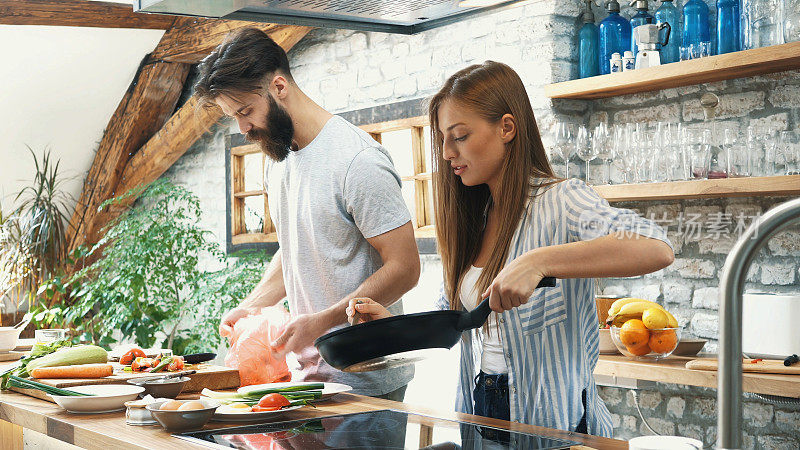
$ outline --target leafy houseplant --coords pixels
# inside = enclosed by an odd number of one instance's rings
[[[210,239],[210,233],[199,226],[201,211],[199,200],[189,191],[165,181],[159,181],[105,202],[100,208],[113,207],[137,197],[139,201],[108,226],[105,236],[88,253],[101,252],[99,259],[77,272],[68,281],[56,278],[43,288],[44,297],[70,288],[74,303],[66,308],[38,310],[35,318],[42,320],[62,320],[72,324],[79,333],[78,339],[106,346],[114,342],[112,335],[116,330],[139,345],[149,349],[157,343],[180,354],[186,351],[214,350],[221,342],[217,328],[222,313],[236,304],[257,283],[265,263],[264,259],[252,255],[232,260],[226,259],[218,244]],[[211,264],[217,267],[204,271],[203,266]]]
[[[8,296],[17,302],[17,307],[26,300],[31,301],[41,283],[63,270],[66,259],[66,230],[69,222],[67,214],[73,201],[72,197],[60,188],[64,180],[59,173],[59,161],[53,162],[50,151],[46,149],[40,161],[32,149],[28,148],[33,157],[35,168],[34,180],[32,184],[23,188],[15,197],[16,207],[7,217],[0,213],[0,301]]]

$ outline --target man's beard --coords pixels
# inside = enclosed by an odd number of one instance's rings
[[[272,159],[279,162],[285,160],[291,150],[294,131],[293,124],[290,116],[274,99],[271,94],[267,94],[269,102],[269,111],[264,128],[254,128],[246,133],[246,137],[249,141],[258,143],[263,151]]]

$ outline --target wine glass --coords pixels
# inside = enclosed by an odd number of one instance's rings
[[[563,159],[565,166],[565,174],[564,178],[569,178],[568,168],[569,160],[575,150],[574,143],[571,142],[572,138],[572,131],[569,123],[561,121],[558,121],[555,126],[554,139],[554,147],[558,155]]]
[[[611,144],[611,133],[607,125],[603,122],[595,127],[592,143],[596,148],[597,154],[597,158],[602,162],[601,167],[601,173],[600,178],[597,184],[610,184],[610,162],[614,155],[614,148]],[[607,170],[602,170],[607,168]]]
[[[595,142],[593,142],[589,133],[585,126],[580,126],[576,135],[575,144],[577,156],[586,163],[586,167],[585,180],[588,185],[589,182],[589,163],[597,157],[598,153]]]
[[[615,125],[613,129],[613,140],[608,144],[612,148],[611,153],[613,154],[611,163],[622,175],[622,183],[628,183],[626,172],[626,162],[627,154],[625,149],[627,145],[625,141],[625,127],[622,125]],[[609,165],[609,183],[611,183],[611,174],[610,170],[611,168]]]

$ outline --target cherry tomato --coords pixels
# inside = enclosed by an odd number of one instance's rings
[[[280,408],[291,405],[288,399],[282,395],[277,393],[271,393],[263,396],[260,400],[258,404],[259,407],[274,408]]]
[[[136,358],[141,357],[146,357],[144,351],[138,348],[133,348],[124,354],[120,359],[120,365],[130,365]]]
[[[168,364],[167,371],[171,371],[174,372],[179,371],[184,369],[184,361],[182,357],[178,356],[173,356],[172,361]]]
[[[281,409],[280,407],[262,407],[257,405],[252,407],[252,411],[255,412],[275,411]]]

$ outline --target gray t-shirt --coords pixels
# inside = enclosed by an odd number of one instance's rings
[[[320,312],[344,298],[383,265],[380,255],[366,240],[397,228],[409,222],[410,215],[401,195],[401,181],[386,150],[366,133],[340,117],[332,116],[311,143],[299,151],[291,152],[284,161],[267,163],[264,176],[268,196],[270,215],[275,224],[282,253],[283,279],[292,316]],[[413,377],[413,367],[362,373],[346,373],[333,368],[324,362],[314,346],[310,346],[297,355],[304,380],[337,382],[353,386],[355,394],[382,395],[407,384]],[[393,314],[402,314],[402,303],[398,301],[388,308]]]

